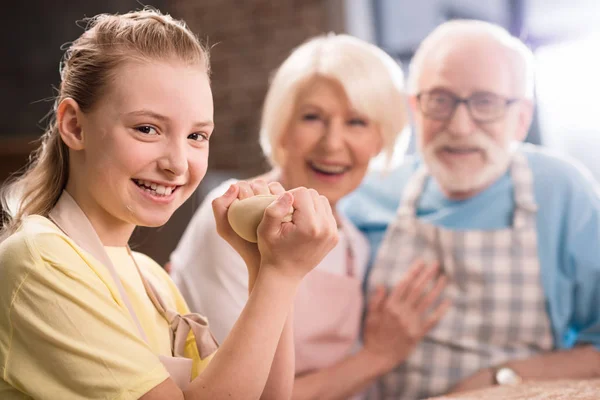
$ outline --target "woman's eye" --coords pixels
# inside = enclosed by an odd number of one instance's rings
[[[318,114],[314,113],[307,113],[302,116],[302,119],[306,121],[312,121],[319,120],[320,118],[320,116]]]
[[[139,126],[135,128],[138,131],[146,135],[153,135],[157,134],[157,132],[155,128],[151,126]]]
[[[201,142],[209,140],[207,139],[209,138],[205,135],[200,133],[193,133],[189,135],[188,134],[188,139],[192,139],[190,140]]]
[[[360,126],[367,126],[368,124],[369,123],[365,120],[360,118],[352,118],[354,119],[350,119],[348,122],[349,125]]]

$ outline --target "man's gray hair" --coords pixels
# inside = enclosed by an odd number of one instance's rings
[[[510,59],[513,66],[513,75],[519,91],[518,95],[532,100],[534,93],[534,57],[532,52],[524,43],[500,26],[487,22],[475,20],[453,20],[444,23],[435,28],[423,41],[415,53],[409,67],[408,88],[409,93],[416,94],[419,90],[419,81],[424,62],[431,52],[436,51],[441,42],[448,37],[453,37],[455,41],[467,37],[478,37],[487,36],[489,40],[503,48]]]

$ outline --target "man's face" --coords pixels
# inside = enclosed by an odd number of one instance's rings
[[[505,172],[509,163],[509,151],[511,142],[525,138],[531,115],[531,102],[522,99],[515,80],[514,65],[505,50],[493,42],[467,38],[459,42],[441,42],[424,59],[418,85],[419,100],[415,95],[410,99],[418,132],[418,146],[432,174],[447,195],[459,198],[469,197],[486,188]],[[453,98],[472,98],[471,106],[478,105],[477,109],[469,109],[465,103],[459,103],[447,118],[433,118],[425,113],[424,92],[427,99],[427,108],[446,107],[444,101]],[[486,112],[486,97],[499,99],[501,113],[494,113],[494,118],[481,118],[477,110]],[[507,105],[508,99],[519,99]]]

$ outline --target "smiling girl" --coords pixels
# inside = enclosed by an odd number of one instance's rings
[[[236,324],[218,350],[205,318],[189,312],[186,303],[167,275],[151,258],[131,251],[127,245],[135,226],[161,226],[196,189],[207,169],[209,141],[213,131],[213,111],[208,53],[184,24],[152,9],[123,15],[100,15],[91,19],[87,30],[69,46],[61,66],[61,82],[52,121],[28,170],[3,189],[3,204],[7,214],[0,245],[0,399],[252,399],[261,398],[284,399],[290,396],[294,371],[290,307],[302,277],[320,262],[338,240],[335,221],[328,201],[313,190],[299,189],[287,192],[277,183],[264,189],[280,197],[267,209],[258,232],[258,245],[249,246],[233,233],[226,218],[228,207],[241,194],[236,184],[211,204],[218,232],[248,260],[248,268],[259,272],[249,288],[250,297]],[[282,222],[292,205],[295,211],[291,222]],[[198,240],[198,249],[206,245]]]

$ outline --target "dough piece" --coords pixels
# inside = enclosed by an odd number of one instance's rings
[[[236,199],[229,208],[228,213],[228,220],[232,228],[239,236],[248,241],[253,243],[257,243],[257,229],[263,217],[266,208],[280,196],[275,195],[255,195],[255,196],[240,200]],[[292,222],[293,207],[290,207],[289,214],[285,216],[282,222]]]

